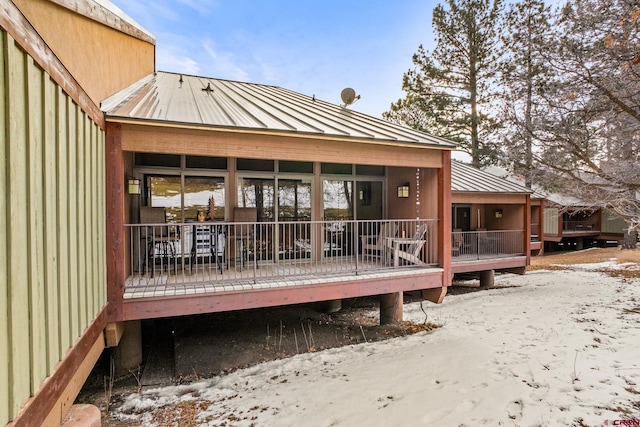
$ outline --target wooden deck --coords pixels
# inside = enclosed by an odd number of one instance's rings
[[[522,256],[506,255],[502,256],[495,255],[489,258],[474,258],[461,256],[452,258],[452,273],[464,273],[485,271],[492,270],[508,270],[516,268],[523,268],[527,266],[527,257],[523,255]]]
[[[310,263],[306,266],[282,264],[261,264],[260,268],[224,269],[222,275],[216,266],[197,272],[176,274],[172,272],[157,274],[152,278],[147,275],[131,275],[126,282],[123,305],[124,320],[128,320],[186,315],[330,300],[408,291],[415,291],[442,287],[444,282],[443,268],[424,265],[406,265],[398,267],[374,268],[377,264],[359,262],[358,269],[353,265],[348,269],[344,259],[339,265],[344,268],[337,270],[334,259],[322,264]]]

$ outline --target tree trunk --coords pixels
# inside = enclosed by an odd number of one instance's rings
[[[637,243],[638,235],[636,230],[630,230],[632,231],[627,230],[625,233],[623,242],[622,247],[622,249],[634,249],[637,247]]]

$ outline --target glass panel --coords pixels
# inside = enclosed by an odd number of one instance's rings
[[[222,170],[227,170],[227,158],[221,157],[215,157],[193,156],[186,156],[186,167],[189,168],[215,169]]]
[[[349,220],[353,219],[353,181],[331,180],[323,180],[323,192],[324,220]]]
[[[279,171],[282,172],[300,173],[309,174],[313,173],[313,162],[308,162],[288,161],[280,160],[279,163]]]
[[[191,220],[197,220],[197,214],[199,210],[204,212],[206,221],[215,220],[224,220],[225,216],[225,186],[223,178],[215,177],[185,177],[184,184],[184,217],[186,221]]]
[[[151,166],[174,167],[180,167],[181,157],[180,155],[157,154],[149,153],[135,153],[135,164],[138,166]]]
[[[364,181],[356,183],[357,195],[357,220],[373,220],[382,219],[383,215],[383,183],[379,181]]]
[[[356,175],[377,176],[385,176],[385,166],[365,165],[356,165]]]
[[[280,179],[278,182],[278,218],[282,221],[288,221],[311,220],[311,182],[305,182],[301,180],[286,180]]]
[[[275,191],[275,186],[274,179],[265,179],[243,178],[238,188],[238,196],[237,201],[238,207],[257,207],[257,217],[258,221],[274,221]]]
[[[148,193],[148,205],[154,207],[166,207],[167,222],[177,222],[181,221],[181,181],[179,176],[146,176],[146,182]]]
[[[237,170],[259,171],[263,171],[274,172],[274,160],[252,159],[246,159],[238,158],[237,161]]]
[[[321,163],[321,172],[324,174],[333,174],[352,175],[352,164],[324,163]]]

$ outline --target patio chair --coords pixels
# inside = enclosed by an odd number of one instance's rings
[[[462,229],[454,229],[453,233],[452,234],[452,256],[457,257],[455,256],[460,256],[462,253],[463,248],[464,244],[464,237],[462,233]]]
[[[384,255],[385,245],[385,241],[390,238],[396,237],[398,230],[398,226],[396,222],[390,222],[384,223],[380,226],[379,234],[375,235],[367,235],[365,234],[361,235],[361,249],[363,260],[367,257],[378,257]]]
[[[146,255],[142,267],[142,274],[146,273],[148,267],[152,278],[155,271],[155,261],[160,258],[162,268],[166,271],[168,270],[169,262],[175,258],[175,243],[179,237],[174,229],[168,226],[156,225],[166,223],[166,212],[164,207],[160,207],[140,206],[140,224],[157,224],[151,226],[141,227],[141,239],[146,243]]]
[[[400,265],[400,260],[403,260],[405,264],[409,263],[417,265],[421,265],[425,263],[421,258],[421,252],[426,242],[425,238],[427,230],[427,226],[424,224],[420,224],[416,226],[416,231],[413,238],[393,238],[387,239],[389,249],[393,255],[393,262],[396,267]]]
[[[226,238],[224,230],[222,226],[207,224],[194,224],[192,227],[192,244],[190,262],[190,266],[193,267],[194,263],[198,266],[198,257],[206,258],[210,256],[214,258],[217,266],[221,274],[223,274],[225,248],[226,244]]]
[[[233,258],[236,263],[240,262],[241,269],[243,268],[248,259],[249,251],[254,247],[254,234],[253,232],[255,224],[257,221],[257,208],[250,208],[234,207],[234,222],[239,223],[245,222],[249,224],[236,224],[233,228],[231,237],[234,239],[234,244],[233,251],[235,256]],[[254,254],[255,259],[256,254]]]

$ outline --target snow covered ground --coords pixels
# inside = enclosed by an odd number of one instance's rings
[[[574,265],[571,270],[532,271],[523,276],[509,275],[496,276],[496,286],[503,288],[446,297],[442,305],[425,304],[429,321],[441,324],[436,330],[381,342],[339,348],[261,364],[224,376],[186,385],[151,389],[132,395],[115,410],[124,418],[134,418],[148,425],[165,425],[160,414],[163,410],[172,411],[171,419],[180,426],[176,413],[196,417],[196,425],[259,426],[500,426],[573,426],[640,425],[640,280],[612,277],[596,270],[617,266],[612,263]],[[418,303],[405,305],[404,319],[423,323],[425,316]]]

